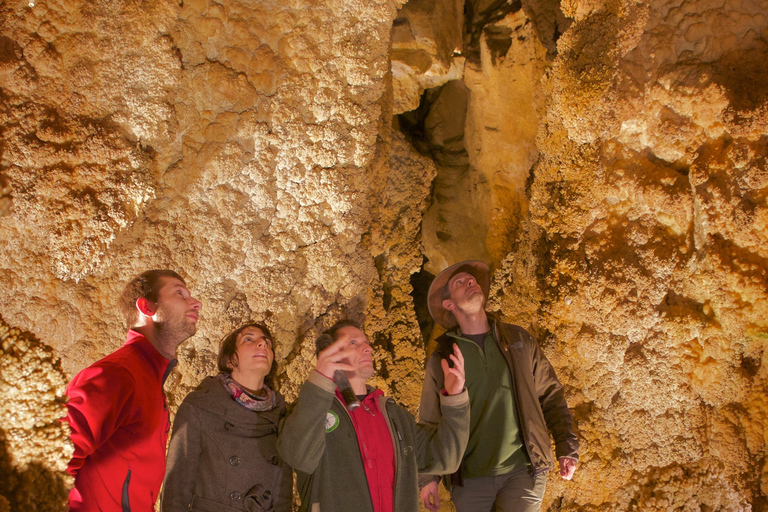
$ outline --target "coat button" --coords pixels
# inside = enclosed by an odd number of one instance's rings
[[[281,461],[281,459],[277,456],[273,456],[270,461],[272,465],[276,465],[274,466],[280,465]]]
[[[237,456],[233,456],[229,458],[229,461],[230,465],[235,466],[239,465],[240,463],[240,458]]]
[[[230,499],[236,501],[240,500],[241,496],[239,492],[235,491],[233,491],[230,495]]]
[[[224,426],[225,430],[230,431],[232,431],[234,427],[234,425],[228,422],[224,424]]]

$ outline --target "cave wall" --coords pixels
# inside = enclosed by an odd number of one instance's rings
[[[74,479],[66,473],[67,465],[74,451],[67,428],[60,423],[60,419],[65,413],[65,387],[68,379],[61,367],[61,361],[52,348],[31,334],[10,326],[0,316],[0,394],[3,404],[0,414],[0,476],[0,511],[7,512],[19,510],[61,510]]]
[[[567,388],[586,451],[574,486],[552,478],[549,494],[559,509],[676,510],[764,510],[766,506],[766,382],[765,355],[768,270],[765,250],[768,180],[765,113],[768,87],[766,2],[715,5],[704,1],[681,4],[662,2],[564,2],[561,9],[573,22],[557,41],[557,55],[540,83],[546,121],[540,127],[536,144],[541,155],[531,172],[529,228],[520,247],[508,255],[497,277],[497,288],[505,291],[533,275],[524,262],[535,265],[539,295],[534,302],[505,296],[497,301],[502,312],[514,316],[521,305],[536,309],[532,322]]]
[[[42,478],[58,490],[45,507],[59,510],[67,482],[60,470],[71,448],[54,422],[67,378],[121,344],[124,333],[114,300],[128,278],[150,267],[179,269],[203,307],[199,330],[179,351],[180,363],[165,386],[174,407],[213,368],[217,342],[227,331],[246,319],[265,320],[275,335],[281,390],[292,400],[313,362],[313,336],[340,316],[365,317],[379,373],[375,383],[416,411],[428,330],[418,304],[426,290],[411,277],[431,274],[462,258],[484,257],[495,269],[490,307],[534,332],[564,383],[582,443],[582,460],[572,483],[551,474],[544,510],[766,510],[768,489],[766,369],[763,361],[768,331],[767,205],[768,189],[768,2],[562,1],[340,1],[251,2],[195,0],[182,2],[62,0],[0,3],[0,311],[3,336],[1,399],[39,388],[39,401],[15,408],[0,467],[15,487],[0,489],[0,509],[20,507]],[[38,408],[47,410],[39,425],[31,420]]]
[[[402,114],[415,146],[432,155],[439,167],[422,231],[427,270],[433,273],[454,260],[458,245],[472,241],[474,255],[484,255],[495,269],[490,306],[535,333],[566,387],[568,400],[575,414],[583,447],[582,462],[572,483],[551,475],[544,508],[563,510],[765,510],[768,487],[765,346],[768,337],[766,240],[768,68],[766,2],[741,2],[736,4],[645,2],[476,2],[466,2],[463,87],[468,91],[466,101],[443,101],[460,87],[452,82],[423,95],[419,115]],[[462,146],[462,177],[440,165],[449,149]]]
[[[391,90],[388,59],[390,32],[398,5],[390,2],[169,2],[111,1],[97,2],[4,2],[1,6],[0,97],[2,209],[0,219],[0,313],[12,327],[32,333],[58,355],[67,377],[121,345],[125,335],[114,302],[126,280],[147,268],[176,268],[204,305],[197,335],[179,350],[179,365],[166,386],[174,406],[206,375],[214,372],[218,339],[245,319],[265,320],[275,334],[283,393],[292,400],[312,364],[314,336],[342,315],[366,319],[366,329],[376,343],[375,357],[382,376],[377,383],[414,409],[418,403],[424,354],[410,296],[410,276],[421,264],[419,225],[434,166],[391,131]],[[21,468],[28,449],[9,446],[9,461]],[[409,173],[400,180],[392,167],[407,161]]]

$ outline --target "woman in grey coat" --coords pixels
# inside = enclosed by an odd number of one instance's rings
[[[161,503],[163,512],[180,511],[226,512],[230,511],[269,512],[290,512],[292,500],[292,469],[279,458],[276,448],[278,422],[285,412],[284,398],[273,389],[272,378],[276,369],[270,331],[263,324],[252,323],[239,327],[222,340],[218,357],[219,376],[205,378],[198,387],[185,398],[176,415],[169,450]]]

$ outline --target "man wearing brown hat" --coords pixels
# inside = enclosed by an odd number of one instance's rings
[[[441,360],[447,357],[454,343],[458,345],[465,358],[466,385],[470,396],[470,438],[459,471],[444,480],[458,512],[520,511],[531,512],[540,510],[546,484],[546,473],[554,467],[549,431],[554,437],[561,478],[571,479],[576,468],[579,445],[561,385],[552,367],[531,335],[522,327],[504,323],[484,310],[490,287],[489,267],[481,261],[465,261],[447,268],[435,278],[428,292],[429,310],[433,319],[448,331],[437,339],[437,348],[428,361],[420,408],[420,422],[433,425],[440,420],[439,397],[442,386]],[[420,475],[421,497],[426,507],[433,512],[439,509],[438,476]]]

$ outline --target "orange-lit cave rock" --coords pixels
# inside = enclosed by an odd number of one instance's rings
[[[69,482],[62,470],[72,450],[58,422],[64,385],[76,372],[119,346],[125,333],[114,302],[125,281],[145,268],[168,267],[179,270],[204,306],[198,334],[180,348],[179,365],[165,386],[173,408],[215,365],[216,344],[225,332],[246,319],[264,319],[276,335],[281,390],[292,400],[313,362],[314,335],[341,316],[365,317],[379,372],[376,383],[416,412],[431,324],[424,307],[429,278],[446,265],[467,258],[485,258],[494,270],[490,308],[533,331],[559,374],[576,419],[583,454],[573,482],[551,473],[543,510],[768,510],[768,361],[768,24],[768,0],[719,1],[542,0],[278,1],[8,0],[0,4],[0,400],[3,404],[0,456],[0,510],[61,509]]]
[[[64,411],[66,376],[61,367],[61,362],[52,349],[29,333],[7,325],[0,316],[0,368],[2,372],[0,382],[0,395],[3,399],[0,434],[0,473],[0,510],[46,510],[59,509],[73,479],[64,471],[73,452],[68,429],[59,422]]]

